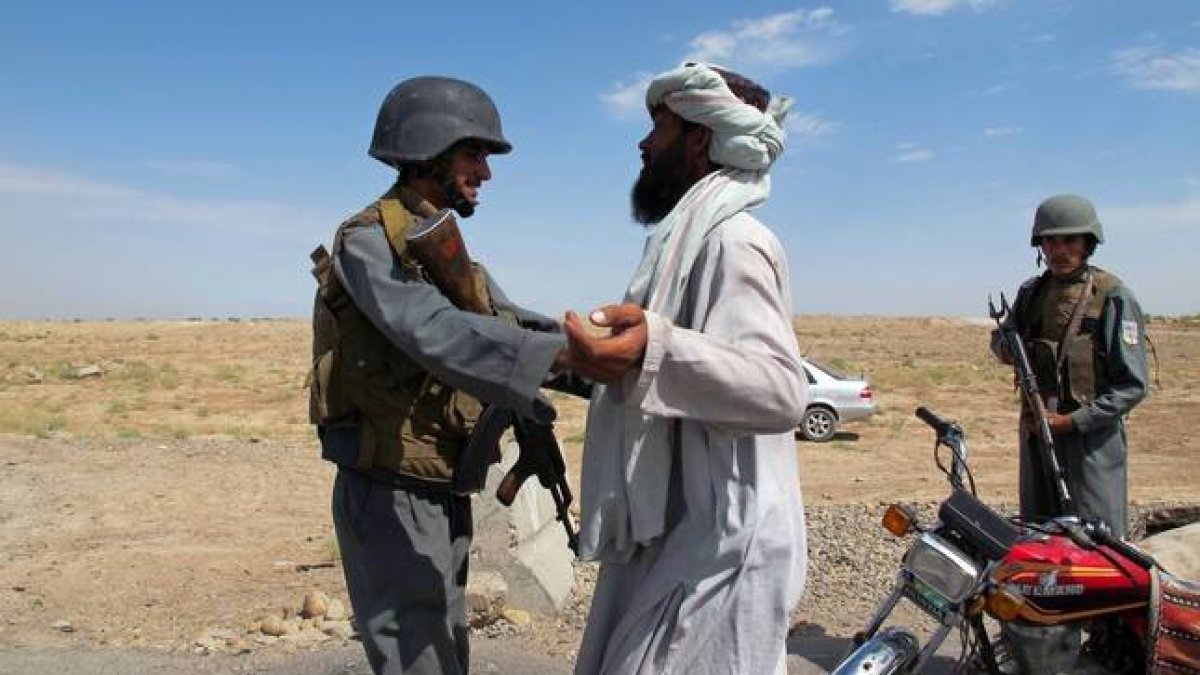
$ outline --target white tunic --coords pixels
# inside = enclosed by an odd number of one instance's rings
[[[803,592],[807,555],[794,432],[807,402],[807,381],[801,367],[793,327],[786,257],[774,235],[749,214],[739,213],[716,227],[707,237],[691,271],[680,315],[675,323],[648,312],[649,338],[642,375],[651,377],[639,403],[644,413],[679,420],[671,435],[674,460],[670,473],[667,534],[648,546],[640,547],[628,563],[602,563],[575,674],[755,674],[785,673],[785,641],[791,611]]]

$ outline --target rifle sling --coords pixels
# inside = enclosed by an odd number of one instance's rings
[[[1094,274],[1088,269],[1085,286],[1074,306],[1070,320],[1059,342],[1056,368],[1056,372],[1061,374],[1068,350],[1065,347],[1067,340],[1078,332],[1083,317],[1084,311],[1094,291]]]

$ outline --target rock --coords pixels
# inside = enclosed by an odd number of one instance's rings
[[[343,620],[338,620],[334,621],[328,620],[323,622],[321,629],[324,634],[337,639],[348,640],[352,638],[354,634],[354,630],[349,621]]]
[[[344,605],[341,600],[335,598],[330,600],[324,614],[324,618],[330,621],[338,621],[347,619],[347,613]]]
[[[505,605],[507,594],[507,584],[502,574],[494,571],[482,571],[471,575],[467,582],[466,595],[468,612],[494,612]]]
[[[474,530],[476,534],[471,551],[473,572],[493,571],[501,574],[506,585],[505,602],[548,614],[558,611],[568,599],[573,585],[573,557],[567,545],[567,537],[556,517],[556,508],[549,492],[532,480],[520,491],[510,507],[505,507],[496,500],[483,497],[494,492],[508,469],[513,466],[520,454],[516,442],[502,441],[502,462],[489,468],[486,489],[474,502]]]
[[[278,616],[273,615],[269,615],[262,620],[260,630],[265,635],[275,637],[280,637],[295,632],[295,627]]]
[[[328,596],[322,592],[318,591],[312,591],[305,595],[302,602],[301,615],[305,618],[317,618],[325,615],[329,601]]]
[[[530,613],[524,610],[512,608],[505,608],[501,613],[502,617],[509,622],[518,626],[526,626],[532,623],[532,617]]]
[[[1139,546],[1154,557],[1166,571],[1179,578],[1192,581],[1200,581],[1200,521],[1193,524],[1159,533],[1139,542]]]
[[[72,371],[72,377],[75,379],[82,379],[90,377],[96,377],[103,374],[103,370],[98,365],[92,364],[81,366]]]
[[[243,638],[238,637],[227,641],[226,644],[230,651],[237,655],[242,655],[252,653],[254,650],[250,642]]]
[[[194,653],[206,655],[215,652],[220,651],[226,644],[225,640],[210,635],[199,638],[194,642],[195,646]]]
[[[25,370],[25,379],[28,384],[41,384],[44,380],[44,374],[38,369],[34,367],[27,367]]]

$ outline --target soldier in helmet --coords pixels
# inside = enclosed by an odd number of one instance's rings
[[[1127,455],[1124,419],[1147,393],[1146,335],[1142,311],[1132,292],[1114,274],[1090,264],[1090,258],[1104,239],[1102,226],[1090,201],[1075,195],[1057,195],[1044,200],[1036,210],[1030,244],[1039,248],[1039,259],[1046,260],[1047,271],[1026,281],[1020,288],[1007,321],[1021,334],[1046,407],[1048,420],[1064,479],[1081,517],[1103,520],[1118,537],[1127,533]],[[1004,623],[1003,634],[1020,673],[1070,671],[1079,652],[1081,633],[1077,624],[1046,628]],[[1066,514],[1056,513],[1054,489],[1038,453],[1037,431],[1027,405],[1023,405],[1020,421],[1019,489],[1021,517],[1033,523]],[[997,331],[992,331],[992,350],[1003,363],[1013,362]]]
[[[1127,477],[1124,417],[1145,397],[1147,385],[1144,315],[1133,293],[1114,274],[1088,263],[1098,245],[1104,242],[1102,226],[1090,201],[1076,195],[1058,195],[1044,200],[1036,210],[1030,245],[1040,248],[1040,257],[1046,261],[1048,271],[1025,282],[1020,288],[1010,317],[1027,343],[1027,351],[1044,396],[1050,425],[1068,486],[1082,516],[1102,519],[1118,536],[1124,536],[1127,528]],[[1021,515],[1030,520],[1060,515],[1052,512],[1053,496],[1036,469],[1035,432],[1027,410],[1022,414],[1020,486]],[[996,330],[992,337],[992,349],[1004,363],[1012,363]]]
[[[475,284],[492,310],[483,314],[459,309],[433,284],[407,244],[406,234],[430,215],[450,208],[465,219],[475,213],[482,185],[491,178],[489,156],[511,152],[495,106],[487,94],[472,83],[445,77],[418,77],[401,82],[386,97],[379,112],[369,154],[397,170],[397,181],[387,193],[338,227],[326,266],[315,269],[321,286],[314,309],[314,355],[310,415],[317,428],[324,458],[338,466],[333,490],[332,513],[351,603],[368,660],[375,673],[467,673],[468,661],[465,589],[473,524],[469,496],[454,493],[452,480],[457,461],[484,403],[502,405],[527,418],[548,423],[555,411],[539,390],[565,358],[565,339],[557,322],[512,305],[481,266],[476,268]]]

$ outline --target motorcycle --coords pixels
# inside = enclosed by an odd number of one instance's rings
[[[854,636],[854,648],[830,675],[886,675],[922,672],[952,632],[959,631],[961,648],[951,672],[1000,674],[1020,671],[1015,658],[995,629],[995,622],[1015,627],[1086,627],[1089,639],[1073,653],[1054,654],[1058,664],[1035,666],[1036,672],[1168,673],[1200,673],[1200,584],[1175,579],[1161,569],[1153,558],[1134,545],[1114,537],[1103,524],[1068,516],[1036,524],[1005,518],[977,498],[967,461],[968,448],[962,428],[921,406],[915,415],[936,432],[935,463],[950,481],[951,493],[939,506],[935,523],[922,524],[913,508],[895,503],[884,512],[883,527],[897,537],[913,536],[891,589],[863,630]],[[923,644],[914,631],[887,621],[902,600],[912,603],[935,622],[936,628]],[[942,447],[950,451],[949,465],[943,462]]]

